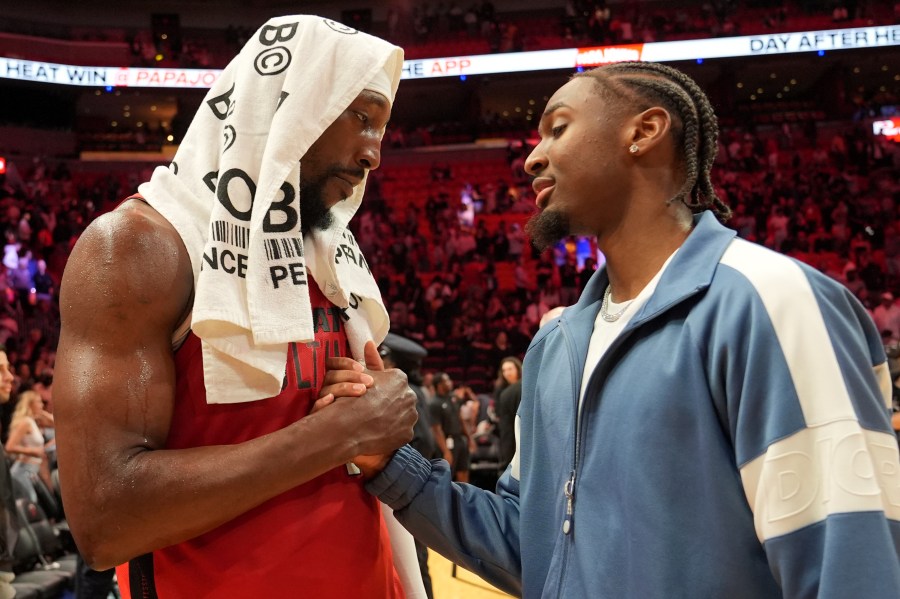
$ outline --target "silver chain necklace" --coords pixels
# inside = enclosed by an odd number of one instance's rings
[[[633,301],[633,299],[626,302],[620,310],[614,314],[608,314],[608,307],[610,300],[611,290],[611,286],[607,286],[603,298],[600,310],[600,314],[604,321],[611,323],[617,321],[625,312]]]

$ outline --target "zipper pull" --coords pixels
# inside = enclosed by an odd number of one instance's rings
[[[562,529],[564,534],[568,535],[571,532],[572,524],[575,476],[575,471],[573,470],[569,478],[564,485],[564,494],[566,498],[566,517],[564,521]]]

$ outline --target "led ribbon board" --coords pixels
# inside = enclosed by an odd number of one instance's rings
[[[509,73],[587,67],[627,60],[641,60],[651,62],[665,62],[734,57],[752,57],[807,52],[822,52],[900,46],[900,25],[882,26],[692,40],[495,54],[422,59],[404,61],[402,79],[421,79],[452,76]],[[44,83],[98,87],[173,88],[209,88],[222,71],[215,69],[192,69],[125,67],[85,67],[7,58],[0,57],[0,78],[4,78]]]

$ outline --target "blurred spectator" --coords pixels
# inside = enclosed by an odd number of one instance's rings
[[[892,293],[888,292],[884,292],[879,297],[879,303],[872,311],[872,316],[877,328],[883,334],[889,331],[890,338],[894,340],[900,340],[900,306],[898,306]]]
[[[434,375],[435,396],[429,405],[429,418],[434,436],[443,457],[450,463],[453,473],[454,480],[461,482],[468,482],[469,458],[469,438],[465,428],[460,418],[460,404],[456,401],[453,392],[455,383],[445,371]]]
[[[518,358],[510,356],[502,360],[495,387],[494,399],[496,406],[497,426],[499,437],[499,449],[500,467],[501,473],[511,461],[516,449],[515,430],[515,419],[521,397],[521,379],[522,363]]]
[[[37,271],[33,277],[33,282],[37,300],[40,301],[52,301],[55,283],[53,279],[47,272],[47,265],[45,260],[41,259],[36,262]]]
[[[34,289],[34,282],[32,273],[29,267],[29,258],[24,256],[19,258],[17,267],[9,273],[9,282],[16,294],[22,306],[31,306],[33,303],[31,295]]]
[[[46,448],[55,442],[46,442],[41,432],[38,420],[52,422],[52,416],[44,410],[40,395],[34,391],[28,390],[20,393],[12,419],[9,437],[5,445],[6,452],[13,455],[15,460],[11,468],[12,475],[16,477],[19,472],[40,477],[50,490],[54,487],[50,474]]]
[[[16,234],[10,231],[7,231],[6,236],[6,243],[4,247],[3,264],[7,269],[12,270],[17,269],[19,262],[19,257],[18,253],[21,246],[17,239]]]

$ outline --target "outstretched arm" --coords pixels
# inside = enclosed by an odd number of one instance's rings
[[[407,445],[397,451],[383,472],[367,483],[367,489],[394,510],[395,516],[417,539],[452,561],[474,572],[505,591],[517,595],[521,593],[521,556],[519,540],[519,481],[513,478],[509,467],[500,479],[496,494],[471,485],[452,482],[450,468],[444,460],[429,461]]]

